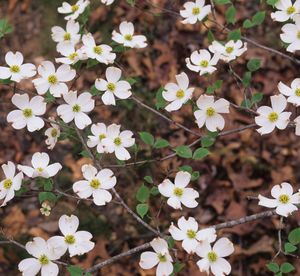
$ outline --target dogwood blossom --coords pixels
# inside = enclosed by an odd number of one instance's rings
[[[196,122],[200,129],[204,124],[208,130],[212,132],[223,129],[225,125],[225,121],[224,118],[218,113],[229,113],[229,107],[230,103],[226,100],[222,98],[215,101],[214,96],[202,95],[201,95],[197,101],[196,103],[199,110],[195,111],[194,113],[195,119],[196,117]]]
[[[67,46],[73,46],[77,44],[80,40],[81,35],[79,34],[80,28],[80,27],[79,23],[74,21],[75,20],[68,20],[66,26],[66,30],[59,26],[55,26],[51,28],[52,33],[51,35],[53,40],[58,43],[56,48],[58,52],[60,52],[62,47]]]
[[[214,72],[217,68],[215,66],[219,60],[220,58],[220,54],[215,54],[212,56],[210,52],[205,49],[201,49],[203,50],[195,51],[191,54],[190,58],[186,58],[185,62],[186,62],[187,67],[192,71],[199,72],[200,75],[203,75],[207,73],[210,74]]]
[[[187,102],[192,96],[194,89],[195,88],[189,88],[189,81],[188,77],[186,73],[182,72],[182,73],[175,76],[176,79],[178,84],[174,83],[167,83],[164,88],[166,90],[162,92],[162,94],[163,98],[167,101],[172,102],[166,106],[165,109],[170,112],[171,111],[177,110],[181,108],[183,104]]]
[[[224,258],[230,255],[234,252],[234,247],[231,241],[227,238],[221,238],[216,241],[213,247],[207,242],[199,243],[196,249],[197,255],[202,258],[197,262],[197,264],[201,272],[205,272],[209,274],[210,269],[212,274],[216,276],[220,276],[229,275],[231,271],[231,266],[229,262]]]
[[[54,176],[62,169],[62,165],[59,162],[49,165],[50,160],[48,154],[44,152],[37,152],[33,154],[31,161],[32,166],[18,165],[18,169],[23,172],[23,173],[29,177],[34,178],[38,177],[49,178]]]
[[[108,6],[109,5],[110,5],[116,0],[101,0],[101,4],[102,3]]]
[[[92,95],[88,92],[82,92],[77,98],[77,91],[71,91],[63,95],[64,101],[65,99],[66,104],[61,104],[57,109],[57,113],[62,119],[66,124],[74,120],[75,124],[79,129],[83,129],[92,123],[91,119],[86,113],[90,112],[94,109],[95,105],[95,100],[92,99]]]
[[[119,27],[120,33],[114,30],[112,33],[112,40],[120,44],[122,44],[126,47],[135,48],[143,48],[147,46],[146,37],[143,35],[134,35],[134,26],[131,22],[123,21],[120,25]]]
[[[51,127],[50,127],[45,131],[45,135],[47,136],[46,142],[45,140],[46,145],[48,145],[48,149],[52,150],[55,146],[60,135],[60,129],[59,125],[54,123],[50,123]],[[53,121],[55,119],[51,117],[49,119]]]
[[[183,215],[178,221],[178,228],[172,223],[170,227],[169,226],[169,231],[173,239],[177,241],[182,241],[182,246],[185,251],[189,254],[195,252],[196,248],[200,242],[206,242],[211,243],[215,241],[217,236],[216,237],[216,232],[214,228],[209,228],[198,231],[198,224],[194,217],[190,217],[186,220]]]
[[[105,148],[108,153],[115,153],[116,158],[120,160],[127,160],[131,157],[127,149],[126,148],[133,146],[135,142],[135,140],[132,136],[134,135],[133,134],[130,130],[120,131],[121,126],[116,124],[112,124],[107,127],[107,137],[103,138],[102,142]]]
[[[50,61],[43,61],[38,68],[38,72],[41,77],[33,80],[33,83],[39,95],[44,95],[48,90],[55,97],[60,97],[68,92],[68,87],[65,82],[69,82],[69,81],[73,80],[76,74],[76,71],[66,64],[60,65],[56,71],[54,64]]]
[[[91,127],[91,131],[93,135],[89,135],[88,137],[87,144],[89,148],[97,147],[97,152],[99,153],[103,153],[105,152],[105,148],[102,142],[105,137],[106,139],[107,135],[107,128],[105,124],[103,123],[96,123],[98,124],[93,124]]]
[[[173,266],[172,264],[173,260],[170,254],[169,253],[168,246],[167,242],[163,239],[159,238],[154,238],[150,243],[150,244],[154,250],[154,252],[150,251],[144,252],[141,255],[139,264],[141,268],[146,269],[150,269],[157,265],[156,274],[156,276],[167,276],[171,274],[173,270]]]
[[[290,87],[281,82],[279,82],[278,86],[279,92],[288,97],[287,100],[287,102],[289,102],[295,105],[296,106],[300,106],[300,78],[297,78],[293,80]]]
[[[116,105],[115,97],[122,99],[126,99],[130,97],[132,94],[131,90],[131,86],[127,81],[121,80],[120,80],[122,72],[119,68],[113,67],[108,67],[105,74],[106,76],[106,80],[100,78],[96,79],[95,83],[95,87],[99,90],[101,91],[105,91],[101,98],[104,104],[107,105]]]
[[[5,179],[0,182],[0,199],[3,200],[3,201],[0,207],[2,207],[6,205],[8,201],[10,201],[15,195],[15,191],[18,191],[21,187],[22,182],[23,178],[23,174],[24,173],[20,172],[16,174],[16,167],[14,163],[10,161],[8,161],[8,163],[2,165],[2,169],[4,173],[5,177]]]
[[[293,19],[296,14],[299,14],[300,10],[300,1],[298,0],[296,0],[294,4],[293,4],[291,0],[280,0],[276,2],[275,6],[278,11],[271,13],[271,18],[275,21],[282,22],[286,21],[290,19]]]
[[[294,119],[295,127],[295,134],[298,136],[300,136],[300,116],[299,116]]]
[[[229,62],[236,59],[238,57],[242,55],[247,49],[247,43],[243,43],[241,40],[233,41],[235,40],[230,40],[224,45],[217,41],[213,41],[211,45],[209,47],[210,52],[220,55],[220,59],[226,62]]]
[[[257,109],[257,113],[260,115],[255,117],[255,123],[260,126],[262,127],[256,130],[261,134],[261,135],[271,133],[275,128],[276,127],[281,130],[286,128],[289,122],[289,117],[290,119],[291,112],[283,112],[286,107],[287,103],[287,102],[286,98],[282,95],[277,95],[269,97],[271,98],[271,103],[272,107],[266,106],[262,106]]]
[[[280,35],[281,40],[289,45],[286,50],[289,52],[293,52],[292,53],[298,50],[300,50],[300,16],[298,15],[293,17],[295,18],[294,19],[295,23],[289,23],[284,25],[281,30],[282,32]]]
[[[41,214],[45,216],[49,216],[51,212],[51,207],[47,202],[43,202],[40,209]]]
[[[189,183],[191,179],[191,174],[187,172],[179,171],[175,177],[174,185],[169,179],[165,179],[158,187],[159,192],[164,196],[168,197],[167,204],[175,209],[182,209],[181,204],[189,208],[194,208],[199,205],[195,199],[199,197],[199,193],[195,190],[191,188],[185,188]]]
[[[54,276],[58,275],[59,271],[58,265],[53,262],[62,256],[56,254],[53,249],[44,239],[39,237],[35,237],[32,242],[27,242],[25,247],[28,253],[35,258],[28,258],[23,260],[19,263],[18,268],[23,276],[33,276],[38,274],[41,269],[41,276],[50,276],[48,275]]]
[[[91,165],[83,165],[81,169],[85,180],[76,181],[73,185],[73,191],[81,198],[87,198],[93,195],[93,200],[95,204],[99,206],[103,206],[112,200],[112,195],[108,190],[113,188],[116,184],[116,178],[113,172],[109,169],[103,169],[98,172],[96,168]]]
[[[28,94],[15,94],[12,98],[12,102],[18,109],[12,111],[8,113],[7,118],[7,122],[12,123],[12,127],[16,129],[21,129],[27,127],[28,131],[32,132],[40,129],[44,127],[44,120],[37,116],[43,115],[46,111],[46,103],[43,97],[39,96],[35,96],[32,98],[30,100]]]
[[[95,59],[101,63],[108,64],[113,63],[116,57],[116,54],[111,52],[112,48],[109,46],[104,44],[98,45],[96,45],[95,41],[92,35],[93,34],[87,33],[89,34],[83,35],[82,40],[83,44],[84,44],[81,49],[85,53],[88,58]]]
[[[87,57],[80,47],[80,49],[74,49],[76,48],[72,45],[63,45],[61,46],[60,47],[60,52],[63,57],[56,58],[55,60],[57,63],[70,64],[74,64],[80,60],[84,60],[88,58]]]
[[[183,7],[185,8],[182,10],[180,10],[180,15],[184,18],[186,18],[181,22],[184,24],[194,24],[198,21],[202,21],[211,11],[211,5],[205,5],[205,0],[197,0],[194,2],[186,2]]]
[[[79,221],[78,217],[73,215],[69,216],[65,215],[62,215],[59,220],[58,225],[59,223],[59,228],[63,236],[56,236],[52,237],[47,241],[48,243],[58,255],[64,255],[67,250],[68,250],[71,258],[76,255],[81,255],[86,253],[90,251],[95,247],[95,243],[91,241],[92,237],[91,233],[87,231],[77,231],[79,225]]]
[[[77,4],[72,5],[66,2],[63,2],[61,7],[58,8],[58,12],[62,14],[70,14],[66,16],[63,18],[66,20],[74,20],[78,18],[80,14],[82,14],[86,8],[90,3],[90,1],[88,0],[80,0],[75,3]]]
[[[284,182],[279,185],[275,185],[271,190],[271,194],[274,199],[270,199],[265,197],[261,195],[258,196],[259,202],[258,204],[265,207],[272,208],[276,208],[276,213],[282,216],[286,217],[296,210],[298,210],[297,206],[294,204],[299,204],[300,202],[300,193],[298,192],[294,194],[293,193],[293,188],[289,183],[285,182]]]
[[[7,67],[0,66],[0,79],[9,79],[12,81],[19,82],[23,79],[26,79],[32,77],[37,74],[36,73],[36,68],[34,64],[28,63],[23,64],[24,59],[22,53],[18,52],[14,53],[10,51],[6,53],[5,58],[6,64],[9,66]]]

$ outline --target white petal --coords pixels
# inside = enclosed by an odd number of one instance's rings
[[[24,276],[33,276],[38,274],[41,268],[41,264],[40,263],[37,259],[33,258],[28,258],[23,260],[19,263],[18,268],[22,274]]]
[[[41,276],[54,276],[58,275],[59,271],[58,265],[52,262],[49,262],[47,265],[43,265],[41,269]]]
[[[270,208],[274,208],[278,205],[277,200],[273,199],[270,199],[265,197],[261,195],[259,195],[258,198],[259,200],[258,205]]]
[[[162,183],[158,185],[158,189],[161,194],[166,197],[170,197],[174,194],[173,193],[175,187],[173,183],[168,179],[165,179]]]
[[[74,234],[78,228],[79,224],[79,218],[73,215],[69,216],[65,215],[62,215],[59,220],[59,228],[62,233],[64,236],[69,235],[74,235]]]
[[[93,199],[94,203],[98,206],[102,206],[106,205],[106,203],[110,202],[112,199],[112,195],[107,191],[102,189],[98,189],[94,191],[93,192]]]
[[[176,174],[175,181],[174,179],[175,185],[176,187],[185,188],[189,183],[191,178],[191,174],[187,172],[181,171],[180,171]]]
[[[156,253],[152,252],[143,252],[141,255],[139,264],[141,268],[145,269],[149,269],[157,265],[159,261],[159,260]]]
[[[230,255],[234,252],[234,247],[232,242],[227,238],[219,238],[221,239],[217,240],[213,247],[213,251],[216,252],[217,256],[220,257],[226,257]]]

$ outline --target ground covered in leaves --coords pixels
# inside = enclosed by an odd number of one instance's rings
[[[179,166],[188,165],[201,176],[191,184],[200,192],[199,208],[175,212],[158,196],[151,196],[149,217],[144,219],[162,230],[166,229],[182,215],[195,217],[202,226],[207,226],[259,212],[265,210],[247,197],[256,196],[260,193],[267,194],[273,185],[288,181],[296,187],[300,179],[300,140],[294,134],[292,129],[261,137],[253,128],[243,132],[219,138],[213,146],[209,156],[199,161],[186,160],[178,157],[150,164],[113,169],[118,179],[116,188],[132,209],[138,204],[135,195],[147,175],[152,176],[154,183],[145,183],[149,188],[160,183],[167,176],[173,177]],[[239,106],[245,97],[228,66],[224,64],[209,78],[201,77],[187,69],[184,60],[196,49],[206,48],[209,44],[206,27],[202,25],[182,25],[177,14],[184,1],[162,0],[136,1],[134,8],[122,0],[110,7],[93,3],[88,28],[98,40],[110,41],[111,32],[125,19],[134,23],[139,32],[147,36],[150,46],[142,50],[134,50],[118,55],[118,64],[124,68],[123,74],[136,80],[133,90],[135,95],[151,106],[155,106],[156,93],[161,86],[174,79],[175,75],[183,71],[188,73],[192,86],[196,87],[195,99],[217,80],[224,80],[216,95],[224,97]],[[153,234],[135,222],[117,202],[112,202],[106,207],[97,207],[87,202],[66,198],[55,204],[49,217],[42,216],[39,211],[38,188],[28,184],[28,191],[16,198],[6,207],[0,209],[0,227],[6,235],[24,244],[34,236],[46,238],[58,233],[57,219],[64,213],[75,213],[80,219],[82,228],[92,233],[96,244],[95,249],[85,256],[72,258],[72,263],[85,268],[128,249],[149,241],[153,238]],[[0,64],[4,64],[4,54],[10,50],[23,52],[26,61],[37,64],[46,59],[52,59],[56,56],[55,45],[50,36],[52,25],[64,25],[63,19],[55,11],[62,1],[18,0],[0,1],[0,18],[7,16],[14,29],[13,33],[0,40]],[[144,109],[131,100],[119,101],[117,107],[102,106],[100,98],[92,116],[94,122],[117,123],[134,132],[139,146],[135,160],[166,156],[173,151],[169,148],[155,150],[144,144],[138,137],[138,132],[145,131],[169,141],[172,147],[189,144],[198,138]],[[235,252],[230,259],[233,269],[232,275],[270,275],[265,266],[275,254],[278,248],[277,231],[279,224],[278,216],[222,230],[220,235],[230,237],[235,245]],[[9,86],[0,85],[0,165],[10,160],[16,163],[27,163],[35,151],[47,151],[42,132],[30,134],[25,130],[17,131],[7,124],[6,116],[12,108],[11,99],[13,92]],[[288,83],[298,76],[298,67],[289,60],[249,44],[248,51],[233,64],[234,71],[241,76],[245,73],[247,60],[257,58],[262,60],[262,68],[253,74],[252,89],[267,96],[277,93],[278,81]],[[81,165],[91,161],[84,156],[79,142],[68,140],[61,141],[50,154],[52,161],[64,164],[64,168],[55,181],[59,187],[72,193],[72,183],[81,178]],[[279,41],[280,25],[270,20],[270,9],[256,1],[234,1],[238,11],[237,18],[241,21],[252,16],[257,10],[268,8],[265,24],[242,33],[248,37],[254,39],[260,43],[286,52]],[[153,275],[153,271],[143,271],[138,265],[139,255],[133,255],[103,269],[94,275]],[[17,264],[27,253],[13,245],[0,246],[0,275],[17,275]],[[89,90],[95,79],[103,74],[105,67],[98,65],[82,72],[73,87],[80,91]],[[231,113],[226,118],[226,130],[255,122],[249,114],[231,108]],[[183,124],[192,130],[199,131],[194,121],[191,104],[171,114],[172,119]],[[201,275],[194,261],[190,260],[180,250],[177,257],[187,265],[179,275]],[[297,212],[287,221],[283,236],[284,241],[289,230],[296,226],[300,218]],[[295,275],[300,274],[300,264],[298,260],[282,257],[281,261],[290,260],[296,267]],[[224,23],[225,6],[218,6],[218,21]],[[23,80],[19,88],[33,90],[32,83]],[[117,164],[111,155],[104,159],[105,164]],[[214,35],[221,40],[227,37],[219,29]],[[50,104],[48,108],[50,114],[55,111]],[[207,27],[215,28],[212,23],[206,22]],[[270,104],[265,96],[262,103]]]

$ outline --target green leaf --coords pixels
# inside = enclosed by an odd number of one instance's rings
[[[6,84],[4,85],[12,83],[13,81],[10,80],[10,78],[8,79],[0,79],[0,84]]]
[[[185,165],[180,167],[179,168],[180,171],[185,171],[190,173],[191,175],[193,171],[193,170],[191,166]]]
[[[287,253],[295,252],[297,249],[297,247],[296,246],[292,244],[287,242],[288,243],[285,243],[284,247],[284,251]]]
[[[269,270],[274,273],[278,272],[279,270],[279,265],[277,263],[271,262],[266,265]]]
[[[55,194],[51,192],[40,192],[38,196],[40,203],[41,203],[47,200],[51,202],[56,202],[57,198]]]
[[[259,103],[263,98],[263,93],[262,93],[256,92],[258,93],[254,93],[252,96],[251,100],[252,104],[257,103]]]
[[[201,140],[201,146],[204,147],[209,147],[213,145],[215,141],[215,139],[210,137],[202,137]]]
[[[210,44],[211,43],[215,40],[215,38],[211,30],[209,30],[207,36],[208,36],[208,40]]]
[[[227,36],[228,40],[232,40],[236,41],[241,39],[241,30],[239,29],[235,29],[237,30],[232,30],[234,31],[229,32]]]
[[[71,276],[82,276],[85,274],[83,274],[84,272],[82,268],[75,266],[71,265],[73,266],[68,266],[67,269]]]
[[[216,90],[222,87],[223,80],[222,82],[222,80],[218,80],[212,85],[207,87],[209,88],[206,89],[206,93],[211,94]]]
[[[156,104],[155,104],[157,109],[159,109],[164,108],[167,104],[166,100],[162,97],[162,93],[164,90],[164,88],[162,87],[160,87],[156,94]]]
[[[142,203],[146,202],[149,198],[150,197],[150,193],[148,187],[147,187],[143,184],[138,190],[136,195],[136,199],[140,202]]]
[[[245,87],[249,87],[251,82],[252,74],[251,72],[247,72],[245,73],[244,73],[243,77],[242,82]]]
[[[0,38],[1,38],[5,35],[11,33],[13,31],[13,27],[9,24],[8,20],[4,18],[5,19],[1,19],[0,22]]]
[[[293,230],[289,233],[288,238],[289,242],[294,245],[298,245],[300,242],[300,228],[297,228]]]
[[[46,103],[51,103],[55,102],[55,98],[48,90],[47,93],[45,95],[45,99]]]
[[[95,65],[99,64],[98,60],[94,59],[88,59],[87,64],[87,69],[88,69],[95,66]]]
[[[158,139],[154,144],[154,148],[161,149],[159,148],[164,148],[169,146],[169,142],[167,140],[163,139]]]
[[[198,171],[194,171],[191,176],[191,181],[194,181],[198,179],[200,175],[200,174]]]
[[[151,195],[155,196],[159,194],[159,191],[157,187],[155,186],[151,188],[150,193]]]
[[[78,154],[86,158],[90,158],[91,157],[87,151],[85,150],[82,151]]]
[[[289,273],[295,270],[295,267],[291,264],[287,262],[286,262],[282,264],[280,268],[280,271],[283,273]]]
[[[94,96],[97,96],[102,94],[102,92],[98,90],[95,86],[94,84],[90,89],[90,93]]]
[[[153,135],[147,132],[139,132],[140,137],[143,142],[149,145],[153,145],[154,143],[154,139]]]
[[[252,104],[252,102],[248,99],[246,99],[242,101],[241,106],[242,107],[247,108],[251,108]]]
[[[192,158],[192,150],[187,146],[186,146],[182,145],[184,146],[179,146],[175,148],[175,151],[177,155],[183,158]]]
[[[243,23],[243,28],[249,29],[247,28],[251,28],[255,25],[250,21],[252,20],[246,19]]]
[[[267,0],[267,4],[273,6],[274,7],[279,0]]]
[[[133,7],[135,4],[135,0],[126,0],[127,3]]]
[[[261,65],[261,60],[259,59],[252,59],[248,61],[247,64],[247,69],[251,72],[253,72],[259,69]]]
[[[232,5],[226,10],[225,14],[226,20],[229,24],[230,23],[234,24],[236,21],[236,10],[234,6]]]
[[[137,79],[133,78],[129,78],[126,80],[131,86],[136,83],[137,83]]]
[[[53,183],[51,178],[47,178],[49,179],[45,179],[44,182],[44,190],[47,191],[52,191],[53,187]]]
[[[144,218],[144,217],[147,213],[149,209],[149,208],[148,204],[147,204],[141,203],[143,204],[139,204],[136,206],[136,210],[137,212],[140,216],[140,217]]]
[[[231,0],[214,0],[215,3],[219,5],[230,4],[231,2]]]
[[[178,262],[177,262],[173,264],[173,271],[174,273],[178,273],[184,268],[185,264]]]
[[[262,24],[265,18],[265,11],[258,11],[252,18],[252,22],[254,25],[258,25]]]
[[[206,156],[210,153],[206,148],[199,148],[194,152],[193,156],[194,157],[192,158],[196,160],[204,158]]]
[[[151,176],[145,176],[144,179],[147,183],[152,184],[153,184],[153,180]]]

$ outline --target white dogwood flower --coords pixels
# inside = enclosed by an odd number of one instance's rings
[[[59,162],[49,165],[50,160],[48,154],[44,152],[37,152],[33,154],[31,161],[32,166],[18,165],[18,169],[24,173],[26,175],[31,178],[41,177],[45,178],[49,178],[54,176],[62,169],[62,165]]]
[[[102,142],[105,148],[108,153],[115,153],[116,158],[120,160],[127,160],[131,157],[127,149],[126,148],[133,146],[135,142],[135,140],[132,136],[134,135],[133,134],[130,130],[120,131],[121,125],[112,124],[107,127],[107,137],[103,138]]]
[[[187,172],[180,171],[175,175],[174,185],[169,179],[165,179],[158,187],[159,192],[164,196],[168,197],[167,204],[175,209],[182,209],[181,204],[189,208],[194,208],[199,205],[195,199],[199,197],[199,193],[192,188],[185,188],[189,183],[191,179],[191,174]]]
[[[275,185],[271,190],[271,194],[274,199],[270,199],[261,195],[258,196],[259,201],[258,204],[265,207],[272,208],[276,208],[276,213],[282,216],[286,217],[296,210],[298,210],[297,206],[294,204],[299,204],[300,202],[300,196],[299,192],[293,194],[293,188],[289,183],[285,182],[284,182],[279,185]]]
[[[12,81],[19,82],[23,79],[26,79],[32,77],[37,74],[36,73],[36,68],[34,64],[28,63],[23,64],[24,59],[22,54],[19,52],[14,53],[10,51],[6,53],[5,58],[6,64],[9,66],[7,67],[0,66],[0,79],[9,79]]]
[[[46,145],[48,145],[48,149],[52,150],[55,146],[60,135],[60,129],[59,125],[54,123],[50,123],[51,127],[50,127],[45,131],[45,135],[47,136],[46,142],[45,140]],[[51,117],[48,119],[54,121],[54,118]]]
[[[207,242],[199,243],[196,249],[197,255],[202,258],[197,262],[197,264],[201,272],[206,272],[208,275],[210,270],[214,276],[220,276],[229,275],[231,271],[231,266],[229,262],[224,258],[230,255],[234,252],[234,247],[231,241],[227,238],[221,238],[216,241],[213,247]]]
[[[0,207],[2,207],[6,205],[8,201],[10,201],[15,195],[15,191],[18,191],[21,187],[22,182],[23,178],[23,174],[24,173],[20,172],[16,174],[16,167],[14,163],[10,161],[8,161],[8,163],[2,165],[2,169],[4,173],[5,177],[5,179],[0,182],[0,199],[3,200],[3,201]]]
[[[80,0],[75,3],[77,4],[72,5],[67,2],[63,2],[61,7],[58,7],[58,13],[65,14],[69,14],[63,18],[66,20],[74,20],[78,18],[80,14],[82,14],[86,8],[90,3],[90,1],[88,0]]]
[[[53,262],[61,257],[61,255],[57,255],[52,248],[44,239],[39,237],[35,237],[32,242],[27,242],[25,247],[28,253],[34,257],[32,258],[28,258],[23,260],[19,263],[18,268],[23,276],[36,276],[41,270],[41,276],[50,276],[48,275],[54,276],[58,275],[59,271],[58,265]]]
[[[59,26],[55,26],[51,28],[52,33],[51,35],[53,40],[58,43],[57,44],[56,48],[59,53],[61,51],[61,47],[69,45],[74,46],[80,41],[80,39],[81,35],[79,34],[80,28],[80,27],[79,23],[74,21],[75,20],[68,20],[66,26],[66,30]]]
[[[32,132],[40,129],[44,127],[44,120],[37,116],[43,115],[46,111],[46,103],[43,97],[39,96],[35,96],[32,98],[30,100],[28,94],[15,94],[12,98],[12,102],[18,109],[10,112],[7,116],[7,122],[12,123],[12,127],[16,129],[21,129],[27,126],[28,131]]]
[[[293,80],[290,87],[281,82],[279,82],[278,86],[279,92],[288,97],[287,100],[287,102],[294,104],[296,106],[300,106],[300,78],[297,78]]]
[[[63,236],[55,236],[50,238],[47,242],[52,247],[54,252],[61,256],[65,254],[68,249],[71,258],[76,255],[82,255],[90,251],[94,248],[95,244],[94,242],[90,241],[92,238],[92,234],[87,231],[77,231],[79,224],[79,220],[77,216],[73,215],[69,216],[65,215],[62,215],[59,220],[58,225],[59,223],[59,228]]]
[[[294,119],[295,127],[295,134],[298,136],[300,136],[300,116],[299,116]]]
[[[205,0],[195,0],[195,2],[186,2],[183,7],[185,8],[182,10],[180,10],[180,15],[184,18],[186,18],[181,22],[184,24],[194,24],[198,21],[202,21],[211,11],[211,5],[205,5]]]
[[[278,0],[275,5],[275,6],[278,11],[271,13],[271,17],[274,21],[283,22],[284,22],[290,19],[293,19],[296,14],[299,14],[300,10],[300,1],[298,0],[296,0],[294,4],[293,4],[291,0]]]
[[[277,128],[282,130],[286,128],[289,122],[289,117],[290,119],[291,112],[283,112],[286,107],[287,103],[287,102],[286,98],[282,95],[280,95],[270,96],[271,100],[271,106],[273,107],[266,106],[262,106],[257,109],[257,113],[260,115],[255,117],[255,123],[260,126],[262,127],[256,130],[261,134],[261,135],[271,133],[277,126]]]
[[[62,119],[66,123],[70,123],[74,119],[75,124],[79,129],[83,129],[92,123],[91,119],[86,113],[90,112],[94,109],[95,105],[95,100],[92,99],[92,95],[88,92],[82,92],[77,98],[77,91],[71,91],[66,94],[62,95],[66,103],[61,105],[57,107],[57,113]]]
[[[165,109],[170,112],[173,111],[180,109],[184,103],[185,103],[190,99],[191,99],[194,89],[195,88],[189,88],[189,81],[188,77],[186,73],[182,72],[182,73],[175,76],[176,79],[178,84],[174,83],[167,83],[164,88],[166,90],[161,93],[163,97],[166,101],[171,102],[171,103],[166,106]]]
[[[235,42],[234,40],[230,40],[224,45],[217,41],[213,41],[211,45],[209,47],[210,52],[220,55],[220,59],[226,62],[229,62],[236,59],[238,57],[242,55],[247,49],[247,43],[243,43],[240,39]]]
[[[83,52],[88,58],[95,59],[100,63],[109,64],[113,63],[116,57],[116,53],[112,53],[112,48],[108,45],[103,44],[99,45],[96,45],[95,41],[91,33],[82,36],[82,41],[84,45],[81,48]]]
[[[195,111],[194,114],[197,123],[200,129],[204,124],[208,130],[212,132],[218,131],[223,129],[225,125],[225,122],[224,118],[218,113],[229,113],[229,107],[230,103],[226,100],[222,98],[215,101],[214,100],[214,96],[202,95],[201,95],[197,101],[196,103],[199,110]]]
[[[106,70],[105,74],[106,76],[106,80],[100,78],[96,79],[95,83],[95,87],[99,90],[101,91],[105,91],[101,98],[104,104],[107,105],[116,105],[115,97],[119,98],[120,99],[125,99],[129,98],[132,94],[131,90],[131,86],[127,81],[121,80],[120,80],[122,72],[119,68],[113,67],[108,67]]]
[[[134,35],[134,25],[130,22],[124,21],[120,23],[119,29],[120,33],[114,30],[112,33],[112,40],[127,47],[134,48],[143,48],[147,46],[147,40],[145,36],[143,35]]]
[[[76,48],[72,45],[62,45],[60,48],[60,52],[63,57],[56,58],[55,60],[57,63],[70,64],[68,65],[74,64],[80,60],[84,60],[88,58],[87,57],[83,52],[82,49],[74,49]]]
[[[113,188],[116,184],[116,178],[113,172],[109,169],[103,169],[98,172],[96,168],[91,165],[83,165],[81,169],[85,180],[76,181],[73,185],[73,191],[81,198],[87,198],[92,196],[94,203],[98,206],[103,206],[112,200],[112,195],[108,190]]]
[[[281,40],[289,45],[286,50],[289,52],[293,52],[292,53],[298,50],[300,50],[300,15],[299,17],[298,15],[294,17],[295,23],[289,23],[284,25],[281,30],[282,32],[280,35]]]
[[[68,92],[68,87],[65,82],[69,82],[69,81],[73,80],[76,74],[76,71],[66,64],[60,65],[56,71],[54,64],[50,61],[44,61],[38,67],[38,72],[41,78],[33,79],[33,83],[39,95],[44,95],[48,90],[55,97],[60,97]]]
[[[103,153],[105,152],[105,148],[102,142],[103,142],[103,139],[107,137],[107,128],[105,124],[103,123],[96,123],[98,124],[93,124],[91,127],[91,131],[93,135],[89,135],[88,137],[87,144],[89,148],[97,147],[97,152],[99,153]]]
[[[178,221],[178,228],[172,223],[170,227],[169,226],[169,231],[173,239],[177,241],[182,241],[182,246],[185,251],[189,254],[195,252],[196,248],[200,242],[206,242],[211,243],[215,241],[217,236],[216,237],[216,232],[214,228],[210,228],[199,230],[198,224],[194,217],[190,217],[186,220],[183,215]]]
[[[143,252],[140,257],[140,261],[139,264],[141,268],[146,269],[150,269],[157,265],[156,274],[156,276],[167,276],[171,274],[173,270],[173,266],[172,264],[173,260],[170,254],[169,253],[168,246],[167,242],[163,239],[159,238],[154,238],[150,243],[154,251],[154,252],[151,251]]]
[[[102,3],[108,6],[109,5],[110,5],[116,0],[101,0],[101,4]]]
[[[186,58],[185,62],[186,62],[187,67],[192,71],[199,72],[200,75],[203,75],[207,73],[210,74],[214,72],[217,68],[215,66],[219,60],[220,59],[220,55],[219,54],[215,54],[212,56],[210,52],[205,49],[201,49],[203,50],[195,51],[191,54],[190,58]]]

